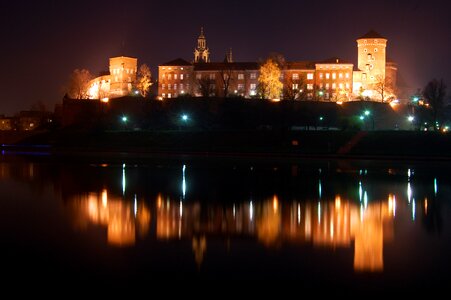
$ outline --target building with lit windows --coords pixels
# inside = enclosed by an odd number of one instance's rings
[[[93,79],[89,84],[88,95],[90,99],[108,99],[126,96],[132,93],[133,86],[136,81],[137,75],[137,58],[121,56],[119,57],[112,57],[109,61],[109,71],[102,75]]]
[[[397,68],[396,63],[387,61],[386,54],[387,39],[372,30],[363,36],[357,39],[358,57],[357,67],[352,63],[335,57],[321,61],[295,61],[285,62],[281,67],[281,80],[284,85],[284,92],[280,98],[292,99],[342,102],[365,98],[377,101],[386,101],[395,97]],[[258,96],[258,81],[260,64],[256,62],[233,62],[231,48],[222,62],[210,62],[210,51],[207,46],[206,37],[202,28],[192,62],[179,58],[159,66],[158,95],[161,99],[178,97],[182,95],[201,96],[240,96],[248,98]]]

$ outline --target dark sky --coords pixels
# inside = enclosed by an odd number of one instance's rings
[[[399,70],[408,85],[415,88],[424,86],[432,77],[444,78],[451,92],[451,12],[445,0],[411,1],[389,0],[367,1],[304,1],[300,0],[254,1],[235,0],[221,1],[169,1],[134,0],[84,1],[3,1],[0,5],[0,30],[2,42],[0,48],[2,63],[0,83],[0,114],[10,115],[20,110],[28,109],[38,101],[45,102],[50,110],[64,96],[63,88],[71,72],[77,68],[87,68],[94,74],[108,69],[108,58],[117,55],[136,56],[139,64],[145,63],[150,66],[155,77],[158,64],[180,57],[191,61],[200,26],[204,26],[208,45],[212,54],[212,60],[222,60],[228,47],[232,47],[235,61],[254,61],[265,57],[272,52],[282,53],[289,60],[318,60],[336,56],[356,62],[357,58],[356,38],[364,34],[370,29],[374,29],[388,38],[388,56],[399,64]]]

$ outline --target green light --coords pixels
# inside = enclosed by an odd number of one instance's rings
[[[321,117],[320,115],[319,120],[322,121],[323,119],[322,115]]]
[[[369,116],[370,115],[370,111],[369,110],[365,110],[364,114],[366,115],[364,116]]]
[[[122,122],[126,123],[128,120],[127,116],[124,116],[121,118]]]

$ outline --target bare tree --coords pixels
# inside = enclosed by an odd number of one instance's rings
[[[446,86],[443,79],[438,80],[434,79],[428,83],[423,90],[422,95],[426,99],[432,110],[432,117],[433,125],[435,130],[440,130],[441,126],[440,119],[443,112],[444,104],[444,99],[446,95]]]
[[[138,90],[143,97],[147,97],[148,96],[150,91],[150,87],[152,86],[151,75],[151,71],[149,67],[145,64],[142,64],[139,69],[138,73],[137,84],[136,86]]]
[[[214,89],[215,82],[214,80],[207,77],[203,77],[197,80],[198,88],[199,93],[203,96],[201,97],[210,97],[213,93],[214,95],[215,87]]]
[[[229,93],[229,89],[231,84],[232,84],[234,79],[233,80],[234,65],[233,63],[225,62],[221,65],[219,72],[220,78],[222,85],[222,89],[223,97],[227,97]]]
[[[76,99],[88,99],[88,92],[89,84],[93,77],[90,72],[86,69],[75,69],[72,73],[70,77],[69,84],[67,91],[67,93],[71,98]]]
[[[393,83],[392,79],[388,76],[377,75],[376,77],[376,81],[374,84],[374,89],[378,94],[380,96],[381,102],[385,102],[390,98],[394,96],[394,92]]]
[[[285,78],[283,89],[283,98],[287,100],[305,100],[307,94],[306,91],[306,84],[305,84],[303,79],[294,80],[290,77],[288,76],[289,77]]]

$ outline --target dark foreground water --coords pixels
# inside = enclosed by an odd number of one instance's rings
[[[80,161],[52,158],[1,156],[0,161],[0,212],[1,270],[7,276],[1,283],[62,283],[81,287],[104,284],[120,287],[131,287],[155,280],[226,279],[290,279],[296,281],[296,287],[352,289],[371,289],[394,288],[416,289],[445,288],[451,281],[451,192],[450,163],[409,163],[354,161],[247,162],[208,160],[161,160],[107,163],[102,159]]]

